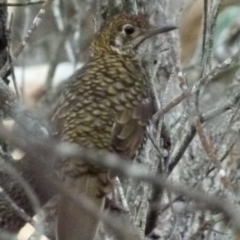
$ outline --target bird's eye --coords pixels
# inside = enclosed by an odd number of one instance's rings
[[[135,31],[134,27],[132,25],[128,24],[127,24],[123,26],[123,31],[128,35],[130,35],[134,33]]]

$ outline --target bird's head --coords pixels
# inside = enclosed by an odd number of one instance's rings
[[[151,37],[156,35],[176,29],[176,27],[172,25],[166,25],[158,27],[153,27],[146,16],[140,15],[123,14],[119,14],[111,17],[104,22],[100,30],[96,35],[91,45],[90,50],[92,56],[96,55],[104,51],[109,51],[117,53],[117,54],[133,56],[136,54],[138,48],[142,42]]]

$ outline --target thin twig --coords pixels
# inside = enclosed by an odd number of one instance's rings
[[[212,70],[198,81],[195,85],[184,93],[181,94],[175,98],[168,104],[163,108],[161,110],[154,114],[153,119],[154,123],[156,121],[169,111],[174,107],[176,106],[185,99],[191,95],[196,93],[201,85],[204,83],[204,84],[208,84],[213,78],[230,67],[235,62],[239,60],[240,56],[240,50],[239,50],[229,58],[226,59],[226,60],[219,64]]]
[[[208,156],[210,160],[217,168],[220,174],[220,177],[225,179],[226,177],[226,173],[217,157],[216,152],[215,154],[215,149],[213,148],[213,144],[211,143],[209,138],[207,138],[206,134],[198,117],[196,117],[194,121],[194,124],[200,140],[204,149]]]
[[[219,159],[220,162],[224,162],[223,161],[231,152],[236,143],[237,139],[237,136],[236,136],[229,145],[222,155]],[[203,177],[206,178],[214,169],[215,171],[215,166],[211,168],[207,171],[205,176]]]
[[[60,6],[60,0],[55,0],[53,3],[53,8],[52,8],[55,19],[57,26],[58,30],[64,35],[64,34],[67,29],[67,27],[65,23],[64,24],[64,19],[61,10],[62,10]],[[75,56],[73,47],[69,39],[66,39],[65,43],[64,41],[64,48],[68,57],[69,60],[73,63],[75,63]]]
[[[53,0],[46,0],[42,6],[39,12],[35,18],[33,22],[23,40],[17,47],[14,51],[12,57],[12,63],[14,63],[19,54],[20,54],[25,47],[29,41],[34,31],[37,29],[41,22],[43,18],[43,17],[50,6]],[[6,76],[5,75],[10,68],[10,62],[6,63],[0,71],[0,77]]]
[[[24,3],[0,3],[0,6],[4,6],[17,7],[33,5],[37,4],[41,4],[45,2],[46,1],[40,0],[38,1],[28,1]]]
[[[124,189],[123,191],[122,185],[118,177],[117,176],[115,180],[116,186],[116,187],[118,191],[120,198],[122,204],[124,209],[130,214],[130,209],[128,205],[127,201],[124,194]],[[133,217],[131,215],[130,219],[132,220],[132,223],[134,223]]]
[[[192,124],[189,129],[183,136],[176,144],[174,147],[170,156],[169,173],[169,175],[178,163],[183,155],[185,151],[193,139],[196,133],[196,129],[194,125],[195,124]],[[228,110],[232,108],[232,106],[236,105],[240,99],[240,93],[236,93],[228,102],[224,101],[224,103],[220,104],[220,107],[212,109],[207,112],[200,115],[200,119],[201,123],[208,121]]]
[[[201,58],[201,65],[203,65],[201,74],[201,78],[206,72],[206,68],[205,70],[207,64],[206,57],[204,57],[208,55],[208,51],[206,54],[206,48],[208,32],[208,23],[209,15],[208,17],[209,9],[209,4],[208,0],[204,0],[203,9],[204,9],[203,14],[203,34],[202,41]]]
[[[47,74],[45,87],[46,91],[46,97],[48,97],[48,95],[52,93],[52,84],[54,79],[54,75],[56,71],[58,62],[59,62],[59,57],[62,52],[63,48],[62,47],[65,43],[66,39],[68,36],[65,30],[64,33],[60,35],[56,41],[55,46],[56,46],[50,58],[50,66]]]
[[[101,154],[97,152],[81,148],[75,144],[65,144],[67,143],[56,144],[46,141],[44,143],[40,141],[34,141],[32,138],[28,145],[21,146],[21,141],[14,136],[14,138],[8,133],[1,130],[1,135],[7,138],[19,147],[23,147],[25,151],[29,154],[33,151],[41,152],[48,158],[55,156],[54,158],[80,158],[91,164],[99,164],[112,170],[129,177],[133,178],[137,181],[144,181],[147,183],[151,184],[155,187],[164,188],[170,191],[187,197],[202,204],[197,204],[196,207],[200,208],[204,207],[210,210],[218,211],[222,212],[227,220],[231,219],[234,226],[240,232],[240,213],[238,209],[236,209],[235,205],[230,202],[225,201],[214,196],[207,195],[199,190],[190,189],[181,185],[171,183],[160,176],[155,176],[146,172],[144,167],[133,165],[113,154],[108,153],[104,154]],[[54,184],[60,193],[65,193],[74,201],[78,199],[75,195],[71,197],[71,194],[66,188],[63,192],[62,186]],[[101,217],[96,212],[93,206],[87,205],[86,209],[97,217]],[[78,207],[83,207],[82,201]],[[51,181],[48,185],[52,187]]]
[[[124,0],[123,3],[123,8],[126,12],[133,13],[137,14],[138,10],[137,12],[137,5],[136,0]]]
[[[8,59],[10,66],[10,70],[12,75],[12,79],[14,87],[17,97],[21,97],[20,96],[17,85],[16,81],[16,77],[13,65],[12,59],[10,46],[11,40],[11,33],[13,18],[13,14],[11,14],[10,22],[9,24],[8,35],[9,33],[8,44],[7,48],[8,54]]]
[[[38,199],[28,183],[18,172],[11,164],[4,160],[0,157],[0,163],[9,174],[12,177],[17,180],[25,192],[28,198],[32,204],[35,214],[37,214],[40,210],[40,204]],[[11,202],[12,206],[15,211],[17,211],[20,217],[23,217],[24,221],[25,220],[31,221],[29,222],[32,223],[36,229],[37,230],[39,239],[44,232],[44,228],[42,224],[35,224],[35,222],[30,220],[30,218],[22,211],[18,212],[18,211],[19,209],[15,204]],[[2,194],[4,193],[3,189],[1,189]]]
[[[12,199],[5,191],[1,186],[0,189],[0,195],[2,195],[3,199],[8,202],[9,206],[24,220],[28,223],[35,227],[36,229],[38,224],[32,217],[31,217],[22,209],[18,207],[18,206]]]
[[[194,122],[199,138],[204,149],[207,154],[209,159],[215,166],[218,170],[219,175],[221,179],[221,182],[225,188],[229,190],[231,194],[231,198],[232,200],[232,196],[236,201],[236,197],[233,190],[231,180],[230,182],[229,177],[226,176],[226,172],[222,166],[221,162],[218,159],[214,148],[213,145],[210,140],[207,136],[198,117],[197,116]]]

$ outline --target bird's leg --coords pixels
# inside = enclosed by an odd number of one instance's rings
[[[127,210],[122,206],[120,204],[118,200],[117,201],[117,197],[114,190],[113,193],[110,197],[109,195],[105,197],[107,198],[106,199],[105,208],[109,209],[111,211],[117,211],[122,213],[126,213],[129,211]]]
[[[115,177],[112,177],[108,174],[105,182],[102,183],[108,186],[108,190],[110,189],[110,191],[104,191],[101,193],[105,195],[106,200],[105,204],[105,208],[110,210],[113,211],[118,211],[124,213],[128,212],[128,210],[127,210],[122,206],[121,205],[118,200],[115,187]],[[107,185],[106,183],[107,180]]]

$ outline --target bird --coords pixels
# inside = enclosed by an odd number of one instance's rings
[[[89,58],[82,68],[76,71],[66,84],[53,112],[51,120],[53,128],[53,136],[61,141],[73,143],[90,150],[94,149],[101,152],[108,152],[132,159],[137,153],[144,139],[146,127],[154,112],[153,102],[151,98],[151,92],[146,71],[137,56],[140,47],[145,40],[162,33],[174,30],[175,26],[165,24],[159,27],[152,26],[146,16],[134,14],[122,13],[110,17],[104,21],[100,29],[96,34],[89,48]],[[96,206],[99,212],[103,211],[106,197],[112,191],[113,177],[110,170],[100,165],[94,165],[79,159],[61,159],[57,164],[57,170],[64,187],[68,188],[75,194],[85,194]],[[59,203],[56,227],[56,240],[91,240],[95,238],[99,227],[99,220],[87,214],[83,209],[71,202],[62,195]]]

